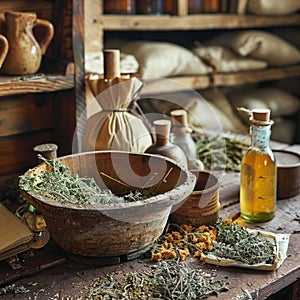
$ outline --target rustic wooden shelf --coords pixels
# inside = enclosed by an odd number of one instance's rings
[[[53,68],[47,67],[48,73],[44,67],[42,67],[41,72],[36,74],[23,76],[6,76],[0,75],[0,97],[20,94],[31,93],[56,92],[57,91],[70,89],[74,88],[74,63],[70,63],[68,64],[60,64],[59,69],[55,70],[56,67]]]
[[[104,30],[118,30],[122,31],[133,30],[142,30],[146,31],[155,30],[194,30],[217,29],[251,28],[300,25],[300,14],[295,14],[287,16],[280,16],[272,17],[248,15],[224,14],[199,14],[197,15],[178,16],[166,15],[129,15],[99,15],[94,22],[99,22]]]
[[[19,94],[32,93],[55,92],[56,91],[70,89],[74,87],[74,75],[56,75],[38,74],[31,76],[24,76],[14,77],[0,76],[0,97],[7,96],[15,95]]]
[[[265,81],[276,80],[293,77],[300,76],[300,65],[295,65],[282,68],[268,68],[263,70],[255,71],[244,72],[224,74],[216,74],[193,76],[181,76],[171,77],[167,79],[178,82],[178,85],[172,84],[169,90],[167,84],[162,85],[160,81],[164,79],[153,79],[146,83],[143,89],[142,95],[144,96],[152,94],[173,92],[191,89],[203,89],[214,86],[215,87],[222,87],[234,86],[242,84],[260,82]]]
[[[0,30],[1,28],[1,21],[3,18],[3,12],[8,11],[29,11],[36,12],[39,18],[43,18],[49,20],[51,20],[53,11],[53,2],[45,0],[34,0],[36,1],[28,0],[16,0],[12,1],[8,0],[1,0],[0,7]]]

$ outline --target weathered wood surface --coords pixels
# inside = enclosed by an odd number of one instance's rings
[[[76,0],[72,0],[73,6],[72,28],[73,50],[73,54],[76,67],[75,68],[76,75],[75,73],[76,109],[76,121],[77,125],[76,130],[76,149],[79,153],[81,151],[82,143],[82,138],[84,130],[86,123],[86,96],[85,73],[85,34],[84,11],[85,8],[84,1]]]
[[[163,15],[159,16],[139,15],[134,16],[110,15],[105,15],[99,16],[97,20],[102,24],[105,30],[161,30],[162,28],[165,30],[193,30],[216,29],[252,28],[255,27],[284,26],[289,26],[300,25],[300,14],[296,14],[288,16],[280,16],[272,17],[248,15],[221,14],[199,14],[197,15],[177,16]]]
[[[121,270],[127,272],[142,269],[145,264],[152,263],[147,259],[138,259],[118,264],[100,267],[95,265],[95,261],[91,261],[92,265],[72,260],[51,243],[45,247],[35,252],[35,256],[27,259],[23,262],[24,268],[13,272],[4,262],[0,263],[0,283],[14,282],[17,286],[23,284],[29,291],[25,294],[14,295],[14,299],[64,299],[76,299],[85,294],[87,288],[98,277],[108,273]],[[215,270],[217,278],[229,281],[231,285],[230,290],[220,295],[223,299],[251,299],[247,295],[251,294],[252,299],[264,299],[296,281],[300,276],[300,241],[299,237],[300,221],[300,194],[292,198],[278,201],[276,215],[272,221],[261,224],[248,224],[252,227],[271,231],[277,233],[291,233],[287,259],[277,271],[259,271],[236,268],[217,267],[212,265],[205,264],[196,259],[188,259],[189,263],[204,271],[211,272]],[[238,196],[239,190],[239,174],[232,173],[224,175],[221,181],[220,199],[222,204],[221,216],[224,218],[234,216],[239,212]],[[300,145],[294,145],[287,149],[300,153]],[[281,144],[276,144],[277,148],[287,148]],[[217,299],[214,295],[209,299]],[[23,278],[27,274],[29,278]]]
[[[0,97],[4,96],[15,95],[20,94],[33,93],[54,92],[60,90],[70,89],[74,88],[74,75],[51,75],[39,74],[41,75],[32,76],[28,78],[23,77],[18,78],[14,77],[13,79],[10,77],[0,77]]]
[[[296,77],[300,75],[300,65],[295,65],[281,68],[269,68],[262,70],[242,72],[231,73],[225,74],[224,73],[203,75],[197,76],[179,76],[167,78],[175,83],[171,85],[161,85],[162,79],[152,79],[145,84],[142,91],[143,96],[153,95],[161,93],[166,93],[185,90],[190,90],[190,88],[197,89],[203,89],[208,88],[213,86],[216,87],[232,86],[270,80],[278,80],[280,79]]]
[[[2,18],[2,16],[3,12],[12,10],[15,11],[31,11],[36,12],[38,17],[46,19],[51,21],[52,15],[53,4],[49,1],[43,0],[38,1],[24,0],[16,0],[12,1],[6,0],[1,0],[0,3],[0,18]]]

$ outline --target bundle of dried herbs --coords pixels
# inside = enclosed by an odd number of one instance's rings
[[[264,237],[258,232],[254,234],[250,232],[244,228],[235,223],[231,222],[223,222],[219,220],[214,227],[217,233],[217,238],[213,246],[212,253],[219,257],[226,258],[234,260],[239,261],[246,264],[251,265],[263,263],[268,264],[273,264],[275,259],[275,246],[268,238]]]
[[[221,280],[217,280],[215,274],[209,274],[196,269],[185,263],[172,260],[170,261],[163,261],[159,262],[149,270],[142,270],[138,272],[133,272],[124,274],[118,273],[112,274],[103,279],[97,279],[92,286],[90,286],[87,294],[86,299],[104,299],[109,300],[116,299],[129,300],[146,299],[159,300],[168,299],[185,300],[202,299],[211,294],[216,294],[228,290],[229,283]]]
[[[196,145],[199,159],[202,161],[206,168],[216,170],[224,170],[228,172],[240,172],[240,167],[241,161],[245,152],[249,146],[249,142],[233,135],[217,135],[213,137],[200,138],[196,140]]]
[[[164,259],[177,259],[184,260],[190,254],[204,261],[207,254],[210,253],[220,258],[225,258],[230,259],[250,265],[262,263],[269,264],[273,264],[275,257],[275,246],[268,238],[264,237],[259,233],[253,234],[246,229],[229,220],[224,221],[220,219],[213,225],[209,226],[203,225],[195,228],[184,224],[179,226],[175,224],[171,225],[169,231],[157,240],[152,249],[151,260],[158,261]]]
[[[112,191],[108,189],[103,189],[98,186],[93,178],[81,177],[77,174],[71,173],[70,169],[61,162],[53,160],[49,160],[39,155],[39,158],[51,167],[49,171],[43,171],[32,176],[21,175],[19,179],[19,187],[25,191],[36,191],[41,195],[63,203],[66,202],[79,205],[94,204],[110,204],[114,203],[139,201],[149,197],[149,193],[146,189],[144,194],[140,191],[132,191],[127,195],[120,197],[112,193]]]

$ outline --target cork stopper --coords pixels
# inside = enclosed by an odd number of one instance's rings
[[[103,54],[104,64],[104,78],[110,80],[110,79],[119,78],[121,74],[120,69],[120,50],[116,49],[106,49],[108,50],[104,50]]]
[[[57,158],[57,154],[58,146],[55,144],[51,143],[47,143],[45,144],[41,144],[34,146],[33,151],[37,154],[35,155],[41,154],[44,158],[49,159],[53,159]],[[40,164],[43,161],[39,159],[38,160]]]
[[[172,120],[172,132],[174,132],[176,134],[183,134],[187,132],[191,132],[192,131],[188,126],[187,116],[187,112],[186,111],[182,109],[177,109],[179,110],[175,110],[171,111],[170,115]]]
[[[274,121],[270,120],[270,110],[265,108],[258,108],[256,109],[251,110],[250,119],[250,123],[254,124],[255,125],[263,125],[261,126],[268,125],[272,125]]]
[[[268,121],[266,122],[270,121],[270,110],[268,109],[255,109],[253,110],[252,111],[253,119],[259,121]]]
[[[167,120],[156,120],[152,123],[154,124],[155,131],[157,138],[168,138],[169,136],[171,125],[171,121]]]
[[[187,124],[187,112],[184,110],[172,110],[170,114],[174,125],[179,125],[186,126]]]

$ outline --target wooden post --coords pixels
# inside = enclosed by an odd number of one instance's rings
[[[76,134],[74,138],[73,147],[73,152],[81,152],[82,146],[82,138],[85,127],[86,121],[86,97],[85,74],[85,67],[84,44],[85,39],[84,34],[84,1],[83,0],[73,0],[73,29],[72,33],[73,39],[73,49],[75,65],[75,79],[76,77],[75,85],[76,107]]]

